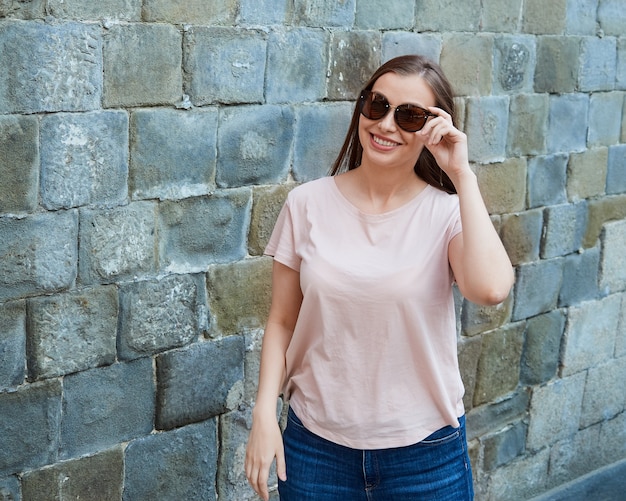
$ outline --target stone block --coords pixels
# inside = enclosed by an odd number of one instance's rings
[[[37,208],[39,189],[39,123],[36,117],[26,116],[0,116],[0,177],[3,181],[0,185],[0,213],[32,212]]]
[[[343,144],[350,122],[354,105],[350,103],[329,103],[312,106],[301,106],[296,108],[296,126],[294,142],[293,176],[297,182],[309,181],[327,175]]]
[[[74,19],[80,21],[90,20],[95,21],[104,19],[109,20],[113,19],[123,21],[141,21],[142,0],[107,0],[96,2],[85,2],[81,0],[49,0],[47,3],[47,10],[50,15],[59,19]]]
[[[352,27],[354,23],[356,0],[343,0],[336,2],[329,2],[325,0],[294,0],[294,24],[318,27],[340,26],[341,27]]]
[[[112,286],[95,288],[50,296],[34,298],[28,301],[28,337],[27,350],[30,380],[44,379],[77,372],[95,367],[114,363],[116,354],[116,338],[118,311],[118,291]]]
[[[410,54],[418,54],[426,57],[436,62],[439,62],[442,46],[442,38],[440,34],[428,33],[420,33],[398,32],[393,31],[383,33],[382,40],[382,62],[385,62],[395,57]]]
[[[156,271],[155,235],[156,225],[155,204],[151,202],[136,202],[127,206],[110,209],[85,209],[81,210],[79,276],[83,284],[108,283],[120,280],[130,279]]]
[[[481,29],[488,32],[499,32],[512,33],[519,32],[520,20],[520,15],[522,4],[522,0],[482,0],[482,6]]]
[[[248,237],[248,253],[254,256],[258,256],[262,255],[272,233],[276,220],[289,192],[296,185],[292,184],[263,187],[255,187],[253,191],[253,204],[251,217],[250,230]]]
[[[608,148],[593,148],[580,153],[574,153],[570,155],[567,172],[567,188],[568,200],[574,202],[581,200],[599,196],[604,194],[607,176]]]
[[[615,418],[601,425],[599,443],[605,460],[605,464],[607,464],[621,460],[626,456],[626,413],[622,413]]]
[[[12,18],[29,20],[36,19],[40,19],[45,16],[46,4],[46,0],[37,0],[15,1],[11,0],[0,3],[0,18]]]
[[[186,111],[167,109],[146,109],[132,112],[130,123],[131,136],[129,186],[132,199],[142,199],[153,198],[166,199],[173,198],[177,199],[208,194],[213,191],[215,186],[217,119],[218,114],[216,109]]]
[[[626,255],[623,250],[626,249],[626,219],[619,221],[605,223],[602,238],[602,248],[601,271],[600,287],[603,292],[610,293],[623,291],[626,287]]]
[[[550,109],[548,125],[548,129],[547,148],[549,153],[570,152],[580,152],[586,149],[589,102],[589,96],[582,94],[568,94],[568,95],[550,96]],[[572,127],[572,123],[578,124],[578,126]]]
[[[328,83],[328,98],[332,100],[352,100],[358,98],[358,95],[376,69],[381,65],[381,38],[379,32],[365,31],[342,31],[333,33],[330,52],[330,65]]]
[[[563,270],[563,259],[550,259],[519,265],[517,272],[517,278],[515,286],[515,303],[512,317],[514,321],[532,317],[549,311],[556,308],[561,285]]]
[[[126,501],[151,501],[159,499],[168,500],[183,500],[201,499],[207,501],[216,501],[215,479],[217,470],[217,435],[215,419],[170,431],[140,438],[130,443],[125,452],[124,492],[122,499]]]
[[[617,145],[609,147],[606,184],[606,194],[615,194],[626,193],[626,145]]]
[[[561,341],[564,331],[566,319],[564,312],[559,310],[555,310],[548,313],[531,318],[527,320],[524,344],[521,360],[521,373],[520,378],[522,383],[528,385],[538,385],[548,382],[556,376],[558,370]]]
[[[2,446],[0,450],[0,475],[4,475],[21,472],[55,462],[57,458],[57,451],[59,444],[58,430],[61,419],[61,404],[62,390],[60,380],[51,380],[43,383],[23,386],[14,392],[8,392],[0,394],[0,436],[2,436]]]
[[[246,332],[252,329],[264,328],[266,322],[271,300],[271,279],[272,259],[265,257],[264,258],[244,260],[236,263],[214,266],[210,268],[207,277],[207,285],[210,309],[215,320],[212,324],[213,333],[230,334]]]
[[[142,9],[144,20],[149,22],[203,25],[207,24],[218,25],[233,25],[236,17],[238,1],[234,0],[215,0],[208,2],[204,0],[144,0]]]
[[[522,16],[523,20],[522,25],[523,32],[537,34],[554,34],[559,35],[564,33],[566,24],[566,17],[568,0],[553,0],[548,3],[543,0],[524,0]]]
[[[570,36],[566,37],[560,36],[539,36],[537,42],[537,65],[534,77],[534,88],[537,93],[566,93],[573,92],[577,89],[580,51],[580,38]]]
[[[503,162],[506,157],[506,149],[509,108],[509,98],[505,96],[488,96],[477,98],[468,98],[465,128],[467,132],[467,137],[470,161],[480,163]]]
[[[514,391],[519,384],[520,370],[520,360],[523,344],[525,323],[511,324],[483,335],[481,356],[478,363],[474,399],[475,406],[487,403]]]
[[[0,500],[5,501],[21,501],[21,485],[19,480],[17,476],[9,476],[4,478],[0,478]]]
[[[609,360],[604,364],[589,369],[584,394],[581,418],[581,427],[587,427],[593,424],[612,419],[624,411],[626,404],[626,396],[623,385],[626,380],[626,358]]]
[[[240,411],[253,407],[255,402],[258,388],[258,383],[260,364],[260,356],[264,334],[261,328],[256,330],[251,330],[245,333],[245,346],[246,348],[244,366],[244,388],[243,403],[239,408]]]
[[[560,205],[548,207],[545,211],[544,216],[544,231],[542,237],[540,258],[548,259],[573,253],[580,249],[586,228],[588,208],[586,202],[582,201],[577,203]]]
[[[536,63],[536,43],[534,37],[522,35],[515,36],[509,35],[496,37],[494,45],[494,72],[493,93],[513,93],[518,94],[522,92],[529,93],[533,92],[534,74]]]
[[[600,449],[600,426],[592,426],[592,427],[580,430],[573,436],[559,441],[551,447],[550,458],[550,473],[548,481],[549,487],[555,487],[577,478],[591,471],[599,468],[603,465],[602,458],[603,454]]]
[[[178,202],[165,202],[161,204],[159,214],[160,254],[160,267],[163,271],[179,273],[205,272],[209,264],[235,261],[246,256],[247,238],[251,200],[251,192],[247,188],[216,193],[208,197],[189,198]]]
[[[120,446],[92,456],[60,463],[50,467],[29,472],[24,475],[22,481],[22,496],[24,500],[33,499],[40,501],[56,501],[60,499],[111,501],[117,501],[121,499],[124,473],[123,450]]]
[[[525,209],[526,201],[526,183],[527,173],[526,158],[513,158],[500,163],[476,166],[476,172],[479,185],[487,208],[490,214],[497,214],[517,212]]]
[[[566,21],[566,35],[587,35],[591,36],[596,34],[597,27],[596,24],[596,16],[598,8],[598,0],[568,0],[567,4]]]
[[[66,289],[74,283],[76,276],[78,253],[76,244],[78,229],[78,218],[74,210],[56,213],[41,213],[22,219],[0,218],[0,225],[0,288],[0,300],[4,300]]]
[[[588,146],[589,148],[614,145],[620,141],[622,106],[624,98],[623,93],[615,92],[609,92],[607,93],[596,93],[591,96],[590,100],[589,113]]]
[[[268,58],[267,63],[265,97],[268,103],[315,101],[323,99],[326,95],[327,51],[328,34],[324,31],[301,28],[296,28],[288,31],[275,31],[270,34],[268,41]]]
[[[617,52],[616,39],[611,37],[602,38],[592,37],[583,37],[581,44],[581,56],[579,76],[579,89],[584,92],[601,91],[607,91],[615,88],[617,57]]]
[[[537,209],[503,216],[500,234],[503,243],[511,261],[514,266],[522,263],[526,263],[538,260],[543,224],[543,210]]]
[[[0,67],[12,70],[0,72],[0,113],[30,113],[64,111],[85,111],[99,108],[102,92],[102,43],[99,26],[95,25],[73,23],[55,24],[8,22],[0,26]]]
[[[491,35],[473,33],[469,34],[462,34],[445,34],[443,38],[443,45],[440,59],[440,63],[444,72],[452,84],[456,96],[484,96],[492,93],[492,56],[486,56],[493,54],[494,39]],[[437,9],[443,14],[445,10],[441,9],[439,1],[433,3],[438,5]],[[450,16],[448,11],[445,16],[448,21]]]
[[[586,302],[570,308],[561,356],[561,371],[563,377],[578,373],[603,362],[613,357],[617,330],[620,317],[621,299],[617,294],[599,300]]]
[[[597,14],[600,27],[605,35],[624,36],[624,27],[626,24],[626,12],[623,4],[621,0],[598,0],[598,9]]]
[[[118,205],[126,201],[128,192],[127,182],[128,172],[128,117],[125,111],[104,111],[98,112],[75,114],[58,113],[44,116],[41,121],[41,195],[43,205],[48,209],[70,208],[85,205],[95,204]]]
[[[122,285],[120,291],[119,353],[121,358],[130,359],[149,355],[169,349],[187,345],[197,337],[201,326],[206,327],[206,300],[202,278],[198,276],[182,275],[174,275],[159,279]]]
[[[26,320],[26,313],[25,302],[14,302],[0,303],[0,354],[0,360],[2,360],[2,364],[0,364],[0,390],[14,388],[20,385],[24,382],[25,375],[26,349],[26,334],[25,330]]]
[[[412,0],[401,0],[393,2],[389,2],[386,0],[361,0],[356,3],[356,8],[355,27],[359,29],[370,29],[391,30],[395,29],[408,31],[413,27],[414,19],[415,2]]]
[[[626,38],[620,37],[617,42],[617,58],[616,77],[616,81],[615,88],[618,90],[626,90]],[[624,138],[624,128],[622,131],[622,142],[626,142]],[[623,127],[626,127],[626,120],[622,120]],[[626,110],[626,106],[624,109]]]
[[[573,436],[578,431],[586,374],[580,373],[563,379],[558,379],[540,387],[534,388],[531,402],[529,426],[527,440],[527,446],[530,451],[536,451],[553,444],[563,439]]]
[[[626,293],[622,295],[622,304],[620,318],[618,326],[618,330],[616,342],[615,353],[615,357],[622,357],[626,356]]]
[[[517,420],[525,415],[527,411],[530,399],[530,388],[519,388],[516,392],[505,396],[487,404],[473,409],[467,414],[467,419],[468,441],[473,439],[498,430]]]
[[[599,269],[600,257],[599,248],[595,247],[578,253],[571,254],[565,257],[563,272],[563,280],[559,300],[559,307],[570,306],[579,302],[596,298],[599,292],[598,284],[599,280]]]
[[[163,24],[117,24],[110,27],[105,35],[103,47],[104,61],[104,97],[103,102],[105,107],[157,105],[173,104],[182,98],[182,35],[174,26]]]
[[[260,31],[231,28],[194,26],[187,29],[184,40],[185,45],[184,52],[185,88],[193,103],[198,106],[214,103],[262,103],[264,98],[264,86],[267,44],[267,36]]]
[[[626,195],[619,195],[617,196],[611,196],[589,201],[589,216],[587,230],[584,241],[584,246],[587,248],[595,246],[600,236],[604,224],[608,221],[617,220],[626,218]]]
[[[166,430],[192,423],[203,421],[237,407],[243,395],[244,338],[240,336],[229,336],[218,340],[192,344],[189,348],[167,352],[157,356],[157,401],[156,424],[157,429]]]
[[[291,0],[240,0],[239,5],[238,24],[249,25],[282,25],[287,24],[288,5],[290,9],[291,4]]]
[[[546,153],[546,143],[549,103],[548,94],[518,94],[511,97],[509,115],[506,154],[510,156],[542,155]]]
[[[453,0],[423,0],[416,3],[415,11],[416,19],[416,31],[421,32],[431,31],[436,32],[449,32],[453,31],[466,32],[476,32],[480,30],[481,8],[481,4],[480,0],[470,0],[460,3]]]
[[[473,408],[474,396],[475,391],[478,365],[482,350],[482,337],[476,335],[476,337],[464,339],[458,343],[457,348],[460,372],[465,391],[463,397],[463,401],[466,412]]]
[[[216,182],[219,187],[238,187],[250,184],[276,184],[285,180],[289,171],[294,133],[294,113],[290,107],[275,105],[229,107],[221,112],[218,134],[218,152]]]
[[[522,421],[517,421],[507,426],[503,429],[482,439],[484,450],[483,464],[486,471],[492,471],[499,467],[509,463],[524,452],[527,429],[527,425]]]
[[[61,424],[60,447],[60,459],[67,459],[95,452],[132,439],[149,434],[153,429],[153,421],[155,413],[155,391],[153,377],[153,364],[151,359],[145,358],[130,362],[115,364],[109,367],[94,369],[66,376],[63,381],[63,420]]]
[[[467,300],[463,301],[461,317],[462,329],[463,336],[475,336],[478,334],[498,328],[508,322],[510,318],[513,302],[513,297],[511,294],[506,300],[499,304],[494,306],[483,306],[475,304]]]
[[[494,501],[519,499],[520,493],[528,499],[545,491],[548,479],[549,449],[545,449],[532,456],[526,456],[497,469],[490,474],[490,479],[487,490],[486,501]]]

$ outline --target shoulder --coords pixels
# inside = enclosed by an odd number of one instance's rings
[[[450,194],[431,185],[428,185],[427,189],[429,193],[432,203],[442,208],[448,208],[455,211],[459,206],[459,199],[457,194]]]
[[[334,182],[332,176],[327,176],[315,180],[309,181],[297,186],[290,191],[287,199],[290,204],[299,204],[325,195],[330,192],[331,187],[330,183]]]

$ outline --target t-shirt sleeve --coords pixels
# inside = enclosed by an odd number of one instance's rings
[[[300,270],[301,258],[297,255],[296,250],[294,223],[288,201],[283,206],[276,221],[274,228],[268,243],[264,251],[265,255],[271,256],[277,261],[299,272]]]
[[[455,201],[454,208],[451,214],[451,218],[448,227],[448,245],[453,238],[457,235],[462,232],[462,226],[460,212],[460,208],[458,198],[458,196],[455,196]]]

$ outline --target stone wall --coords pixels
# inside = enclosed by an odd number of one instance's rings
[[[415,51],[439,60],[455,86],[472,161],[490,211],[516,268],[516,288],[500,307],[480,308],[458,298],[459,350],[467,393],[468,427],[478,500],[523,500],[626,455],[626,107],[626,11],[623,0],[214,0],[0,0],[0,500],[253,500],[241,468],[255,391],[260,341],[269,302],[269,259],[260,257],[278,210],[291,186],[326,174],[345,132],[357,90],[375,67],[392,56]]]

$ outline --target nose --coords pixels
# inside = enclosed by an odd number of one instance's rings
[[[396,130],[395,115],[395,108],[391,108],[384,117],[380,120],[378,125],[381,130],[393,131]]]

